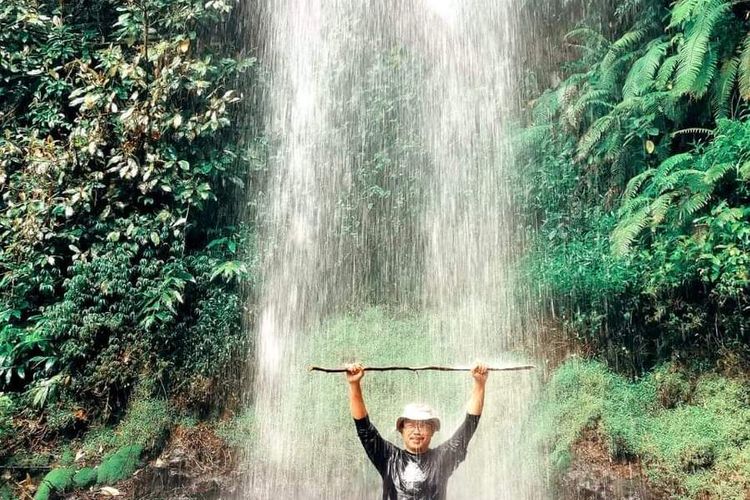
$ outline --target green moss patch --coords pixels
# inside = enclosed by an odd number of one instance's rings
[[[570,465],[572,445],[582,437],[584,430],[594,430],[600,434],[613,459],[638,459],[653,484],[685,499],[710,498],[741,498],[750,488],[750,390],[746,381],[726,378],[714,373],[695,374],[666,364],[637,381],[629,381],[609,370],[599,362],[574,360],[564,364],[556,371],[547,388],[540,406],[540,417],[536,424],[538,438],[551,448],[551,466],[560,474]]]
[[[97,480],[97,471],[90,467],[85,467],[76,472],[73,478],[73,482],[76,488],[86,488],[91,486],[95,484]]]
[[[143,452],[143,447],[139,445],[129,445],[119,449],[114,453],[105,458],[97,470],[97,483],[105,485],[108,484],[113,484],[130,476],[137,470],[140,463],[140,458]]]
[[[60,494],[72,488],[75,470],[71,468],[59,468],[51,471],[43,478],[37,491],[34,497],[34,500],[47,500],[54,494]]]

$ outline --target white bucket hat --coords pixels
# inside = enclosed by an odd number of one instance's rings
[[[435,411],[430,406],[423,404],[413,403],[405,406],[401,416],[397,419],[396,426],[397,430],[400,432],[403,426],[405,420],[424,421],[430,422],[434,429],[434,431],[439,431],[440,427],[440,420]]]

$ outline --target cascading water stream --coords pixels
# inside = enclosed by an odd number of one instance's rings
[[[358,441],[347,409],[344,377],[305,373],[307,363],[338,365],[354,359],[367,363],[466,364],[478,358],[497,365],[513,359],[526,340],[518,336],[518,313],[513,306],[511,215],[507,179],[509,154],[504,136],[514,73],[511,66],[515,16],[511,0],[361,0],[266,0],[263,23],[268,31],[263,60],[271,77],[265,98],[266,126],[272,149],[267,201],[260,211],[264,277],[259,309],[251,389],[256,428],[247,450],[249,471],[240,498],[374,498],[380,484]],[[482,420],[465,461],[449,482],[449,498],[546,498],[538,451],[529,448],[522,430],[538,384],[534,373],[492,374]],[[363,383],[370,416],[385,438],[401,444],[393,426],[401,406],[412,401],[427,401],[443,414],[444,440],[462,419],[470,385],[468,377],[442,373],[413,374],[368,374]],[[373,302],[388,302],[389,308],[349,316],[343,312]]]

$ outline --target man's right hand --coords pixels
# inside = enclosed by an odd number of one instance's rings
[[[347,382],[350,384],[357,383],[361,380],[364,375],[364,368],[362,364],[358,363],[351,363],[345,365]]]

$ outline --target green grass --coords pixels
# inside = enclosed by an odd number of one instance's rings
[[[538,438],[550,448],[550,464],[559,474],[570,465],[572,446],[587,428],[596,430],[602,437],[613,459],[639,458],[648,477],[654,485],[671,492],[676,498],[693,499],[707,495],[713,498],[743,499],[750,488],[750,392],[746,381],[726,378],[714,373],[698,374],[669,365],[663,365],[639,380],[631,382],[608,370],[606,366],[594,361],[573,360],[562,365],[551,378],[540,406],[540,418],[536,429]]]

